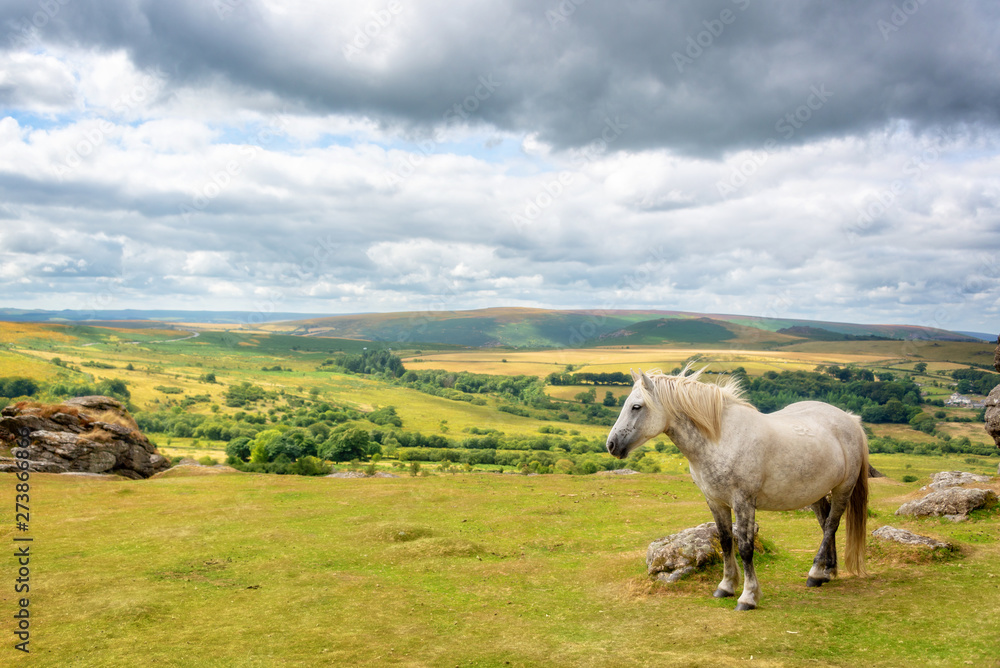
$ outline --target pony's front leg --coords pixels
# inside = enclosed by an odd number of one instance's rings
[[[744,588],[736,606],[736,610],[752,610],[756,608],[760,597],[760,590],[753,563],[755,530],[755,507],[750,501],[742,500],[734,506],[736,521],[736,527],[735,534],[744,570]]]
[[[727,506],[709,502],[709,506],[712,512],[718,532],[723,558],[723,578],[712,595],[717,598],[734,597],[738,574],[738,570],[733,548],[734,544],[734,538],[732,530],[732,516],[731,509]]]

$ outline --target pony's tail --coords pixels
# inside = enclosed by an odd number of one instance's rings
[[[868,500],[869,452],[866,434],[862,431],[861,435],[862,443],[862,455],[857,480],[848,503],[846,511],[846,522],[847,526],[845,563],[846,569],[860,577],[866,576],[865,561],[867,534]]]

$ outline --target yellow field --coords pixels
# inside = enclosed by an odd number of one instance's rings
[[[986,445],[993,445],[992,439],[986,431],[984,425],[978,422],[966,423],[955,423],[939,422],[937,430],[949,435],[953,438],[968,437],[973,443],[977,442]],[[970,411],[968,415],[973,416],[976,414]]]
[[[226,459],[225,449],[226,443],[219,441],[211,441],[204,439],[159,436],[154,440],[160,453],[167,457],[188,457],[196,460],[206,456],[212,457],[219,463],[224,463]],[[199,441],[198,446],[193,445],[195,440]],[[166,445],[168,440],[171,445]]]
[[[699,366],[706,363],[713,371],[728,371],[742,365],[750,374],[793,369],[811,370],[820,364],[873,364],[887,359],[876,352],[782,351],[760,351],[659,347],[630,347],[551,350],[520,352],[497,350],[449,352],[425,354],[402,359],[408,369],[443,369],[449,371],[467,371],[475,373],[516,375],[527,374],[543,377],[553,372],[565,372],[569,366],[576,372],[627,372],[631,369],[647,369],[658,368],[667,373],[691,357],[700,356]]]
[[[0,377],[24,377],[36,380],[47,381],[55,379],[62,373],[68,373],[58,367],[45,361],[38,356],[0,351]]]
[[[876,359],[889,360],[902,364],[924,361],[945,360],[961,363],[992,364],[996,343],[969,343],[910,341],[851,341],[847,342],[811,342],[791,345],[784,349],[785,352],[814,352],[822,354],[837,354],[841,352],[868,355]]]
[[[59,327],[40,323],[0,322],[0,343],[16,343],[28,339],[44,339],[62,343],[70,343],[76,338],[59,331]]]

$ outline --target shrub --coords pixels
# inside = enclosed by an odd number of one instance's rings
[[[266,396],[264,390],[260,387],[245,381],[237,385],[230,386],[227,390],[225,396],[226,405],[232,407],[242,407],[249,403],[261,400]]]
[[[332,467],[318,458],[310,455],[307,455],[297,459],[288,472],[300,475],[315,476],[327,475],[331,472]]]
[[[241,461],[245,461],[249,460],[251,453],[250,439],[244,436],[241,436],[230,441],[226,446],[225,451],[228,457],[235,458]]]
[[[902,482],[906,483],[910,483],[915,482],[919,479],[915,476],[911,475],[904,475],[902,478]]]

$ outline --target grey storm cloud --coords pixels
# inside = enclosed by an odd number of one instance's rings
[[[1000,73],[996,35],[1000,6],[990,0],[949,3],[926,0],[817,2],[745,0],[604,3],[593,0],[487,3],[393,3],[342,25],[319,26],[313,33],[287,28],[254,0],[156,2],[148,0],[13,1],[0,7],[0,23],[7,28],[6,46],[16,45],[35,16],[32,33],[51,41],[102,49],[124,49],[138,66],[160,70],[177,86],[220,78],[240,87],[272,94],[304,112],[364,115],[421,133],[457,117],[448,110],[471,99],[468,121],[486,123],[513,133],[533,132],[556,148],[582,147],[600,139],[609,121],[628,127],[614,143],[620,149],[663,147],[687,154],[710,156],[776,141],[797,143],[836,135],[861,133],[900,119],[919,129],[950,127],[995,128],[1000,122]],[[347,53],[355,42],[374,50],[392,43],[377,66]]]

